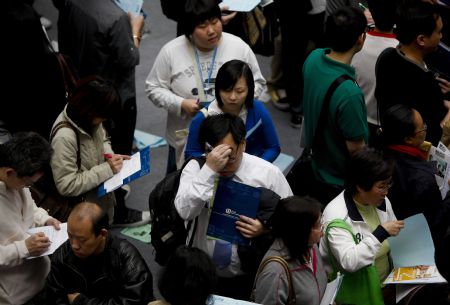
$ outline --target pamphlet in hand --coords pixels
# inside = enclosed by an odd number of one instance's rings
[[[147,147],[132,155],[129,160],[124,160],[122,168],[119,173],[115,174],[114,176],[102,183],[98,189],[97,194],[100,197],[104,196],[107,193],[111,192],[115,190],[123,185],[150,173],[150,147]]]
[[[233,244],[249,245],[249,239],[245,238],[236,228],[236,222],[242,214],[243,215],[252,218],[256,218],[257,213],[260,201],[261,193],[260,189],[224,178],[220,178],[217,184],[217,188],[215,194],[208,227],[207,232],[208,236],[221,239],[229,242]]]
[[[27,258],[30,259],[42,256],[46,256],[54,253],[59,246],[63,244],[68,238],[67,229],[67,223],[60,223],[60,230],[56,230],[53,226],[45,226],[32,228],[28,230],[29,235],[34,234],[41,232],[44,233],[46,237],[48,237],[51,243],[49,249],[45,252],[38,256],[31,256]]]
[[[339,271],[336,278],[337,279],[335,279],[327,284],[326,289],[322,298],[320,305],[333,305],[338,292],[340,287],[341,286],[344,275],[342,275]]]
[[[249,301],[240,300],[222,296],[216,295],[210,295],[206,301],[206,305],[254,305],[257,303],[247,302]]]
[[[437,163],[437,174],[435,174],[436,181],[439,187],[441,194],[443,200],[446,196],[449,190],[449,186],[448,181],[450,177],[449,172],[450,174],[450,150],[441,142],[439,142],[438,147],[430,147],[429,160]]]
[[[143,0],[114,0],[114,1],[121,9],[127,13],[129,12],[136,16],[138,16],[140,13],[142,8],[143,2]]]

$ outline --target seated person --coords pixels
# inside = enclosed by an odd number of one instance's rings
[[[187,143],[185,151],[185,160],[192,156],[199,157],[204,153],[204,149],[198,141],[200,124],[202,123],[206,116],[224,113],[228,113],[240,117],[246,125],[247,136],[246,140],[246,153],[257,156],[269,162],[273,162],[278,156],[280,152],[280,146],[277,134],[270,115],[262,102],[253,99],[254,93],[254,83],[253,74],[248,64],[240,60],[232,60],[225,63],[218,71],[215,84],[215,93],[216,99],[207,107],[195,115],[190,125]]]
[[[187,220],[198,219],[195,233],[191,227],[188,240],[190,240],[193,233],[193,246],[200,248],[210,255],[218,268],[219,279],[218,294],[240,299],[248,299],[253,282],[253,276],[243,272],[237,245],[228,243],[221,240],[209,239],[206,234],[215,186],[215,181],[220,177],[225,177],[241,183],[256,187],[264,187],[276,193],[282,198],[292,195],[290,187],[281,171],[275,166],[260,158],[244,153],[246,147],[244,123],[240,118],[227,113],[207,117],[201,124],[199,136],[200,142],[208,151],[206,155],[206,162],[201,169],[197,160],[191,160],[182,171],[179,188],[175,200],[175,206],[181,218]],[[266,231],[261,221],[241,215],[235,226],[245,238],[254,238]]]
[[[272,219],[272,230],[275,240],[263,260],[271,256],[277,256],[285,259],[291,271],[292,280],[296,298],[296,305],[302,305],[319,304],[324,294],[327,283],[327,277],[317,245],[323,235],[321,220],[322,205],[314,199],[309,197],[298,197],[294,196],[280,200]],[[287,276],[285,270],[279,262],[271,261],[263,268],[256,279],[255,302],[262,304],[288,304],[289,289]]]
[[[380,280],[380,288],[375,287],[374,294],[381,298],[381,284],[389,274],[391,270],[388,237],[397,235],[404,226],[404,221],[397,221],[388,198],[386,197],[389,189],[392,185],[392,176],[394,168],[394,163],[384,159],[381,154],[373,149],[365,147],[353,154],[349,167],[349,172],[346,189],[328,204],[323,213],[323,224],[326,229],[330,222],[337,219],[344,220],[358,240],[357,244],[351,233],[344,228],[336,227],[331,228],[320,241],[320,252],[327,267],[327,271],[331,272],[330,259],[334,259],[337,263],[339,271],[346,273],[352,273],[374,265]],[[386,286],[385,293],[391,295],[389,289],[393,286]],[[391,304],[391,299],[385,298],[386,304]],[[364,304],[364,300],[358,300],[357,304]],[[354,289],[358,289],[357,285]]]
[[[30,234],[26,231],[33,227],[47,225],[52,225],[59,230],[59,221],[49,216],[45,210],[37,207],[31,196],[28,187],[40,179],[45,169],[49,164],[52,151],[48,142],[35,132],[28,133],[18,133],[9,141],[0,145],[0,212],[1,218],[0,241],[0,304],[9,304],[13,305],[24,304],[30,301],[36,304],[45,305],[32,298],[41,299],[36,295],[43,289],[45,279],[50,269],[50,261],[48,257],[44,256],[32,259],[25,259],[31,256],[38,256],[46,251],[50,245],[50,240],[42,233]]]
[[[436,165],[427,161],[427,152],[421,150],[421,145],[423,144],[427,134],[427,127],[418,111],[408,106],[398,104],[391,107],[387,110],[382,118],[382,128],[386,154],[392,157],[396,161],[396,165],[393,175],[393,184],[389,196],[394,211],[397,218],[402,219],[420,213],[424,214],[429,224],[436,247],[438,246],[447,227],[450,220],[449,207],[450,197],[448,196],[443,201],[435,177]]]
[[[217,284],[217,275],[215,266],[207,254],[203,251],[194,247],[180,246],[171,257],[163,270],[159,280],[158,288],[164,299],[151,302],[147,305],[205,305],[209,296],[214,292]]]
[[[138,305],[146,304],[153,299],[152,276],[143,258],[134,246],[126,240],[112,236],[108,231],[108,214],[97,205],[93,203],[84,202],[76,205],[69,217],[67,227],[69,239],[55,251],[52,257],[51,271],[47,279],[47,296],[50,304],[72,304],[76,305],[87,304],[107,304]]]

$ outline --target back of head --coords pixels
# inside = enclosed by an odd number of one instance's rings
[[[73,121],[89,133],[93,118],[99,118],[108,119],[119,112],[120,108],[120,97],[112,84],[99,76],[89,76],[78,81],[73,94],[69,97],[69,101],[67,107],[67,114]]]
[[[18,177],[32,176],[39,172],[43,172],[49,164],[51,157],[52,149],[49,143],[40,135],[34,132],[21,132],[13,135],[12,139],[0,146],[0,167],[8,167],[13,168],[16,172]]]
[[[214,292],[217,282],[216,268],[207,254],[200,249],[186,246],[182,246],[177,249],[168,262],[160,277],[159,284],[159,289],[164,299],[172,305],[204,305],[209,295]]]
[[[326,45],[330,47],[333,51],[340,52],[345,52],[350,50],[356,44],[358,39],[361,34],[365,33],[367,26],[367,20],[361,10],[353,7],[344,7],[338,9],[331,15],[327,18],[325,26],[325,33]]]
[[[310,246],[309,241],[311,230],[319,218],[323,206],[315,199],[310,197],[301,197],[293,196],[287,198],[281,199],[278,204],[272,217],[273,231],[274,237],[281,239],[288,250],[291,257],[298,259],[301,263],[305,263],[304,257],[308,252]]]
[[[430,36],[434,31],[436,27],[436,22],[439,17],[439,14],[437,6],[427,2],[419,0],[405,0],[399,7],[397,11],[398,17],[395,31],[397,38],[401,44],[409,45],[414,42],[419,35]]]
[[[77,204],[71,212],[69,216],[69,221],[73,221],[80,222],[88,218],[92,225],[93,233],[97,236],[99,235],[102,229],[109,230],[109,219],[108,215],[101,207],[94,203],[88,202],[83,202],[78,204]]]
[[[396,11],[398,4],[398,0],[368,0],[368,6],[376,27],[381,31],[388,32],[392,30],[396,21]]]
[[[393,173],[395,164],[393,160],[385,158],[381,152],[367,146],[352,154],[350,163],[348,169],[346,184],[346,188],[353,194],[357,193],[357,185],[365,191],[369,191],[377,181],[381,181],[389,179]]]
[[[185,4],[185,10],[183,15],[180,21],[182,33],[188,38],[193,33],[196,26],[208,20],[215,18],[221,19],[221,11],[216,1],[217,0],[187,0]]]
[[[245,140],[246,131],[245,126],[241,118],[227,113],[209,116],[201,123],[199,134],[199,143],[204,147],[206,142],[212,146],[216,146],[227,134],[231,133],[232,136],[235,143],[238,144]]]
[[[232,60],[223,64],[218,71],[215,82],[215,95],[218,103],[221,108],[223,106],[223,102],[220,95],[220,90],[231,90],[242,76],[245,80],[248,87],[248,93],[245,102],[246,107],[250,109],[253,105],[254,91],[254,81],[253,74],[248,64],[240,60]]]
[[[403,144],[406,137],[414,134],[415,130],[414,117],[414,113],[412,108],[405,105],[398,104],[389,108],[385,113],[382,118],[381,123],[383,134],[383,140],[386,146],[396,144]]]

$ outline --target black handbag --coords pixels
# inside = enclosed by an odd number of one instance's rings
[[[339,85],[346,80],[354,80],[349,76],[344,74],[335,79],[329,88],[325,96],[316,129],[314,133],[313,140],[311,147],[305,147],[302,153],[286,176],[286,178],[294,194],[298,196],[312,195],[312,191],[318,188],[317,186],[318,182],[315,176],[312,166],[313,147],[318,147],[319,143],[319,137],[323,132],[324,125],[327,117],[327,111],[329,108],[331,97]]]

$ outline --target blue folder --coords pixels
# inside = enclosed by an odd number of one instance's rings
[[[224,240],[234,244],[249,245],[250,241],[241,234],[236,228],[236,222],[241,214],[251,218],[256,218],[261,196],[261,189],[233,181],[230,179],[220,178],[218,184],[215,195],[207,231],[207,235],[216,238]]]
[[[127,184],[134,180],[135,180],[150,173],[150,147],[148,146],[141,150],[140,149],[141,168],[140,170],[124,179],[122,185]],[[104,187],[104,183],[102,183],[99,187],[97,192],[97,196],[100,197],[104,196],[107,192],[105,188]]]

